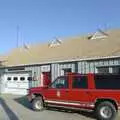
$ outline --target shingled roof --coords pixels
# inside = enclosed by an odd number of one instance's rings
[[[62,39],[62,41],[60,45],[55,45],[57,46],[51,47],[47,44],[49,43],[43,44],[30,45],[29,48],[22,47],[20,48],[13,49],[10,53],[6,55],[7,57],[7,62],[5,62],[5,65],[8,66],[12,66],[28,64],[32,64],[45,63],[57,61],[76,59],[82,59],[93,58],[93,59],[97,57],[98,58],[112,56],[120,56],[120,30],[118,29],[116,30],[110,30],[103,33],[101,32],[103,31],[97,31],[99,32],[83,36],[79,36],[70,38]],[[98,37],[97,38],[97,33],[98,35]]]

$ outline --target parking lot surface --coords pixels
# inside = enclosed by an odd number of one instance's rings
[[[78,111],[74,111],[58,109],[53,108],[45,109],[44,111],[40,112],[36,112],[31,109],[31,105],[30,104],[27,100],[25,96],[6,95],[1,95],[0,100],[0,120],[95,120],[94,114],[92,112]],[[120,113],[119,111],[118,118],[117,116],[116,120],[120,120]]]

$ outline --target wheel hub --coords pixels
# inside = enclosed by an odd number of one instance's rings
[[[103,116],[105,118],[110,118],[112,115],[112,111],[110,107],[106,106],[105,106],[101,108],[100,112],[101,116]]]
[[[40,110],[42,107],[42,103],[39,101],[37,101],[35,105],[36,108]]]

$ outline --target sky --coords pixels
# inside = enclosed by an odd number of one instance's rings
[[[79,35],[95,32],[98,28],[105,30],[107,29],[120,28],[120,1],[118,0],[0,0],[0,53],[1,55],[5,54],[11,50],[12,49],[17,47],[17,38],[18,40],[18,46],[22,46],[25,42],[25,44],[29,44],[42,43],[50,41],[56,37],[61,38]],[[17,29],[18,27],[19,25],[19,29]]]

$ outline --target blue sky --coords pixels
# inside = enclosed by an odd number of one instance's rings
[[[58,37],[62,38],[63,37],[79,35],[88,33],[89,32],[93,32],[97,30],[98,28],[105,29],[120,28],[120,1],[118,0],[0,0],[0,45],[1,43],[0,50],[0,54],[3,54],[16,47],[17,32],[16,29],[19,24],[19,46],[20,46],[24,43],[32,44],[33,43],[42,42],[40,43],[46,42],[53,39],[54,37]]]

